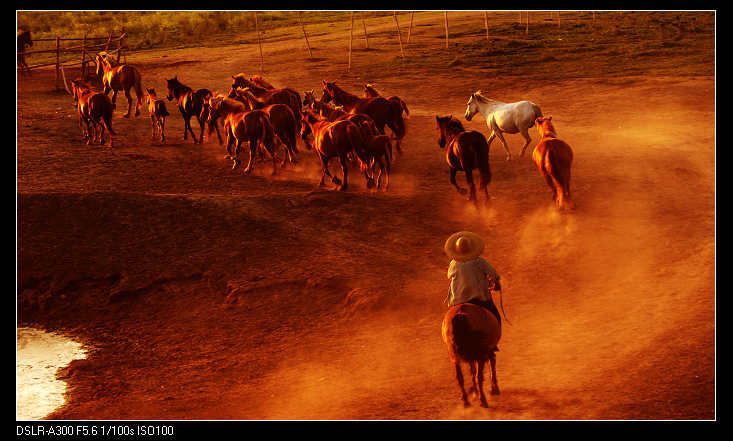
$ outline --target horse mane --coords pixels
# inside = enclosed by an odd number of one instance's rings
[[[540,131],[542,137],[550,137],[557,138],[557,133],[555,128],[552,122],[552,115],[547,117],[540,117],[536,119],[536,122]]]

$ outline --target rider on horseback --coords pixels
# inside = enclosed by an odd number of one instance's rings
[[[450,236],[445,243],[444,250],[447,255],[452,258],[448,269],[447,276],[450,281],[449,293],[445,300],[449,307],[462,303],[472,303],[484,307],[494,314],[501,326],[501,318],[498,310],[492,299],[490,291],[492,289],[501,291],[500,277],[494,268],[485,260],[479,256],[484,248],[484,240],[473,232],[461,231]]]

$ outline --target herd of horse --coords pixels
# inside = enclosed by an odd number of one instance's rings
[[[322,170],[320,185],[329,177],[338,190],[347,190],[349,169],[357,165],[364,175],[368,188],[387,188],[394,146],[399,154],[406,131],[405,117],[410,114],[405,101],[397,96],[384,97],[370,84],[365,84],[363,97],[348,92],[334,82],[322,80],[322,96],[318,98],[313,90],[304,92],[303,97],[291,88],[277,88],[260,76],[248,77],[240,73],[233,76],[229,94],[215,93],[208,89],[194,90],[180,82],[177,77],[166,80],[167,101],[175,101],[184,121],[184,141],[190,133],[194,143],[203,143],[206,125],[210,137],[215,130],[220,145],[226,144],[227,158],[233,161],[233,170],[241,166],[240,151],[245,142],[249,148],[249,161],[243,173],[251,173],[257,159],[272,158],[273,174],[277,171],[279,154],[283,156],[280,167],[295,163],[299,154],[298,139],[319,158]],[[519,156],[523,155],[531,140],[529,129],[536,125],[541,137],[532,154],[532,160],[552,191],[553,199],[559,209],[572,209],[574,205],[570,198],[570,173],[573,157],[572,147],[558,137],[550,116],[544,117],[538,105],[529,101],[505,103],[487,98],[478,90],[468,100],[464,118],[469,121],[480,112],[490,131],[488,139],[479,131],[465,129],[460,120],[452,116],[435,116],[439,145],[445,152],[445,159],[450,171],[450,183],[476,205],[478,199],[473,177],[474,170],[478,171],[480,189],[488,203],[489,199],[488,186],[491,180],[489,149],[494,138],[499,138],[510,161],[511,154],[503,134],[521,134],[526,141]],[[469,406],[460,364],[469,363],[472,375],[472,389],[485,408],[487,403],[483,390],[484,365],[489,361],[491,369],[492,394],[499,394],[495,366],[495,350],[501,335],[501,325],[476,305],[464,304],[451,307],[444,317],[442,333],[455,367],[464,405]],[[135,116],[139,116],[143,95],[139,71],[133,65],[117,64],[103,52],[96,55],[96,72],[102,87],[101,92],[80,79],[72,80],[73,95],[79,115],[79,125],[88,145],[98,141],[103,146],[105,130],[111,144],[116,133],[111,126],[117,93],[122,90],[129,102],[125,117],[129,118],[135,104]],[[165,122],[169,114],[165,99],[156,97],[155,88],[146,88],[146,96],[152,127],[152,139],[159,137],[165,143]],[[331,174],[327,165],[334,157],[340,162],[342,179]],[[462,188],[456,181],[456,172],[464,172],[469,189]],[[197,119],[200,131],[197,137],[191,126],[192,118]],[[132,89],[137,93],[136,103],[131,96]],[[223,140],[219,126],[225,131]],[[391,136],[384,131],[388,126]]]

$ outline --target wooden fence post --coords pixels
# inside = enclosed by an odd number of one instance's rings
[[[257,39],[259,47],[261,61],[260,68],[260,72],[263,73],[264,58],[263,55],[262,47],[258,25],[257,11],[254,12],[256,31],[257,35]]]
[[[413,24],[414,11],[412,11],[410,15],[410,24],[408,30],[408,34],[406,44],[409,44],[411,35],[412,24]]]
[[[306,43],[310,58],[311,56],[312,58],[312,52],[309,43],[307,35],[302,18],[302,11],[299,11],[299,17],[303,33]]]
[[[484,12],[484,18],[486,34],[486,39],[488,43],[489,40],[489,35],[488,18],[488,14],[485,10]]]
[[[82,43],[81,58],[81,78],[84,79],[86,78],[86,63],[85,59],[86,53],[86,45],[87,33],[85,32]]]
[[[118,42],[117,62],[119,64],[120,62],[122,50],[122,40],[124,36],[125,32],[125,31],[124,27],[122,27],[120,36]]]
[[[366,24],[363,11],[360,13],[362,20],[364,30],[364,34],[366,46],[366,49],[369,49],[368,35],[367,31]]]
[[[348,60],[348,65],[347,72],[350,71],[351,67],[352,48],[353,34],[353,26],[354,22],[353,15],[353,10],[351,13],[351,18],[350,37],[349,41]]]
[[[444,16],[445,36],[445,48],[448,49],[449,45],[449,37],[448,24],[447,11],[444,11]]]
[[[59,87],[59,82],[60,60],[60,39],[57,35],[56,40],[56,58],[55,79],[55,85],[58,90]]]
[[[529,21],[529,11],[526,11],[526,23],[525,34],[528,35]]]
[[[400,44],[401,56],[404,60],[404,52],[401,37],[401,32],[399,26],[398,20],[396,15],[396,11],[393,11],[394,20],[395,20],[398,37],[399,44]]]

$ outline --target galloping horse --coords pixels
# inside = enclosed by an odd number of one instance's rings
[[[257,98],[250,92],[248,88],[243,89],[237,88],[237,94],[246,100],[250,109],[254,110],[258,109],[266,112],[275,131],[287,149],[288,157],[291,163],[295,163],[295,157],[298,152],[296,145],[297,141],[297,133],[299,126],[296,122],[296,118],[292,111],[287,105],[279,104],[266,105],[263,101]],[[283,161],[283,167],[286,161]]]
[[[487,188],[491,180],[491,174],[489,162],[489,145],[484,135],[477,131],[466,131],[458,119],[452,116],[440,117],[436,115],[436,125],[439,138],[438,143],[441,148],[446,148],[446,161],[450,168],[450,180],[460,194],[466,194],[466,190],[460,187],[456,181],[456,171],[464,171],[467,182],[470,188],[469,200],[478,205],[475,186],[473,180],[473,170],[478,168],[480,176],[479,187],[484,191],[487,205],[489,201],[489,196]]]
[[[77,109],[80,120],[79,125],[81,128],[82,121],[86,126],[86,144],[89,145],[96,139],[96,134],[98,133],[100,145],[104,145],[104,131],[107,130],[110,138],[110,147],[114,146],[112,135],[117,135],[112,128],[111,123],[113,112],[113,105],[109,98],[105,94],[91,90],[89,87],[80,80],[75,79],[71,81],[74,100],[77,105]],[[97,132],[97,127],[101,128]]]
[[[571,166],[573,158],[572,148],[564,141],[558,138],[552,121],[552,116],[545,118],[537,118],[536,122],[541,139],[532,154],[532,158],[538,169],[553,192],[553,198],[559,209],[573,208],[574,204],[570,199],[570,188]]]
[[[30,75],[31,71],[27,64],[25,60],[25,51],[27,47],[33,46],[33,42],[31,36],[31,32],[28,30],[18,29],[17,34],[17,63],[20,70],[21,74],[26,74]]]
[[[166,119],[170,114],[167,110],[164,99],[158,99],[154,88],[146,88],[147,95],[148,109],[151,118],[152,130],[152,139],[154,140],[156,136],[156,131],[159,131],[161,136],[161,142],[165,144],[165,136],[164,131]]]
[[[181,83],[176,76],[172,79],[167,79],[167,98],[170,102],[175,98],[177,101],[179,110],[184,120],[184,135],[183,139],[186,139],[189,131],[195,143],[203,143],[204,130],[207,110],[204,105],[205,100],[213,95],[209,89],[199,89],[195,91],[191,88]],[[200,127],[200,138],[198,141],[191,127],[190,121],[195,115]],[[215,127],[221,144],[221,137],[218,130],[218,126]]]
[[[211,96],[205,99],[205,104],[206,108],[205,115],[201,115],[203,120],[204,116],[209,123],[209,136],[214,130],[215,127],[218,132],[218,127],[217,123],[220,118],[226,119],[226,115],[237,113],[244,113],[252,110],[249,106],[241,101],[224,97],[223,95]],[[234,160],[230,147],[232,143],[230,131],[225,126],[225,133],[227,137],[226,147],[227,151],[226,159]],[[210,109],[213,103],[219,109],[212,113]],[[238,166],[235,160],[234,169]]]
[[[469,364],[472,377],[472,386],[470,390],[479,397],[481,407],[489,407],[483,390],[484,370],[486,361],[490,361],[491,377],[491,394],[496,395],[500,394],[496,376],[496,356],[497,346],[501,336],[501,325],[494,314],[480,306],[469,303],[462,303],[449,308],[444,317],[442,324],[442,337],[448,347],[450,359],[454,365],[456,377],[461,391],[461,398],[465,407],[470,407],[468,396],[464,387],[464,380],[461,365],[462,361]]]
[[[322,176],[319,185],[323,186],[326,174],[330,177],[333,183],[337,185],[337,190],[344,191],[348,186],[348,170],[347,155],[354,150],[358,155],[367,149],[361,135],[360,129],[352,121],[343,120],[331,122],[317,114],[312,110],[300,112],[302,122],[301,126],[302,133],[309,129],[314,135],[314,148],[319,157],[322,167]],[[336,156],[340,161],[343,177],[343,184],[337,176],[332,176],[328,168],[328,161]],[[374,184],[372,178],[367,175],[365,170],[364,174],[367,181],[367,186],[371,188]],[[363,162],[367,162],[367,158],[360,158]]]
[[[125,64],[118,65],[113,67],[107,59],[107,58],[97,54],[95,58],[96,64],[96,73],[104,87],[104,94],[108,95],[110,91],[113,91],[112,102],[114,107],[116,104],[116,98],[119,90],[123,90],[128,102],[128,110],[124,117],[129,118],[132,111],[132,105],[133,101],[130,91],[134,86],[137,97],[135,116],[139,116],[143,95],[139,71],[133,66]]]
[[[485,118],[491,133],[488,139],[489,146],[494,138],[498,137],[502,143],[507,154],[506,160],[511,160],[511,153],[502,133],[516,134],[520,132],[526,141],[519,156],[523,156],[525,151],[531,141],[529,130],[535,123],[535,119],[542,116],[539,106],[529,101],[523,101],[508,103],[492,100],[481,95],[481,91],[477,91],[470,96],[465,113],[465,119],[469,121],[477,113],[481,113]]]
[[[392,102],[382,97],[361,98],[342,89],[333,82],[328,82],[322,79],[323,89],[323,95],[321,100],[325,102],[333,101],[338,105],[343,106],[344,110],[349,113],[364,113],[373,119],[380,134],[385,134],[384,129],[385,125],[389,126],[395,137],[397,150],[401,153],[401,142],[404,137],[406,132],[406,128],[402,114],[402,109],[398,103]]]
[[[385,98],[389,101],[395,102],[399,104],[406,117],[409,117],[409,110],[404,100],[397,96],[389,96]],[[372,84],[368,83],[364,85],[364,97],[377,97],[382,96],[374,87]]]
[[[240,165],[239,157],[240,147],[243,141],[249,141],[250,156],[248,165],[244,170],[245,175],[250,173],[254,166],[254,159],[258,147],[261,142],[273,159],[273,174],[276,174],[276,161],[275,150],[278,144],[282,143],[275,132],[266,113],[261,110],[254,110],[242,112],[237,110],[237,106],[225,101],[231,101],[222,96],[209,98],[209,118],[214,120],[220,117],[225,117],[225,128],[227,132],[227,149],[231,154],[231,144],[236,145],[233,154],[234,163],[233,170]]]

